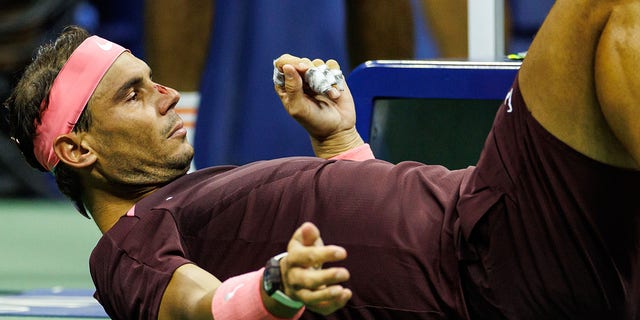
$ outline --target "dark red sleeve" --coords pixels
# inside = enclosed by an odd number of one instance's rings
[[[101,303],[105,310],[112,319],[157,319],[161,299],[174,271],[180,266],[190,262],[185,257],[184,252],[176,226],[172,216],[161,211],[152,212],[146,212],[139,216],[131,217],[125,216],[101,239],[92,253],[90,260],[91,273],[96,289],[95,297]]]

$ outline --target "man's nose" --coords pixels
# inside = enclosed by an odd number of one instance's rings
[[[158,84],[154,84],[155,89],[160,93],[160,112],[163,114],[167,113],[171,108],[175,107],[178,102],[180,98],[180,94],[175,90],[165,86]]]

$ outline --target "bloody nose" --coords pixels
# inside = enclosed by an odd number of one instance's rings
[[[169,91],[168,90],[166,87],[158,84],[155,85],[155,86],[159,93],[164,94],[168,94]]]

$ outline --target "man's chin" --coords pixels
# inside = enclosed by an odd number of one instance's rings
[[[182,174],[186,173],[190,170],[192,162],[194,155],[193,149],[194,148],[190,147],[189,151],[181,155],[176,157],[175,160],[172,165],[169,166],[173,169],[176,169],[182,173]]]

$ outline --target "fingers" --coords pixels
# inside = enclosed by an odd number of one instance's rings
[[[340,69],[340,65],[339,64],[336,60],[332,59],[328,60],[325,62],[323,60],[319,59],[316,59],[311,62],[312,66],[317,67],[322,65],[325,64],[327,65],[329,69],[339,70]]]
[[[336,99],[340,97],[342,89],[340,90],[339,91],[335,84],[327,93],[328,96],[333,99]],[[340,66],[336,60],[331,59],[326,62],[326,64],[330,70],[340,70]]]
[[[327,74],[321,73],[323,75],[310,78],[303,82],[303,86],[307,86],[307,91],[309,86],[314,89],[307,93],[310,95],[323,94],[334,100],[338,99],[341,95],[343,79],[339,64],[333,59],[327,61],[326,63],[320,59],[311,60],[307,58],[301,58],[293,56],[289,54],[284,54],[274,61],[275,75],[278,72],[284,72],[285,66],[290,65],[294,67],[300,76],[308,76],[306,71],[316,71],[309,68],[318,68],[324,65],[331,71]],[[278,86],[282,86],[282,82],[276,81],[276,91],[280,94],[289,93],[288,91],[284,91],[279,90]],[[296,82],[295,86],[289,87],[297,89],[300,88]]]
[[[295,232],[289,244],[288,249],[289,254],[287,258],[282,260],[287,262],[289,266],[309,267],[313,267],[326,262],[333,262],[342,260],[347,257],[347,253],[345,249],[341,247],[333,245],[324,245],[320,235],[319,229],[313,224],[309,222],[305,222]]]
[[[345,302],[350,298],[352,294],[351,290],[343,287],[339,285],[335,285],[316,290],[312,290],[302,289],[297,292],[298,296],[308,302],[308,304],[318,305],[322,305],[325,301],[334,302]]]
[[[282,70],[282,67],[287,64],[295,65],[300,63],[301,58],[288,54],[283,54],[275,60],[274,64],[277,69]]]
[[[328,68],[330,70],[338,71],[341,76],[340,66],[336,60],[331,59],[325,62],[320,59],[316,59],[311,63],[315,67],[319,67],[325,64]],[[338,83],[331,81],[334,83],[328,90],[324,92],[327,96],[334,100],[340,97],[341,94],[337,87],[341,87]],[[335,76],[331,72],[331,77]]]
[[[306,268],[292,268],[286,275],[286,279],[284,279],[293,290],[318,290],[330,285],[335,285],[349,280],[350,276],[349,272],[345,268],[335,267],[333,268],[324,269]]]
[[[340,69],[340,66],[336,60],[331,59],[326,62],[327,66],[331,69]]]
[[[297,229],[288,245],[288,255],[280,261],[282,271],[281,275],[284,283],[285,294],[297,300],[304,302],[309,309],[322,314],[328,314],[345,305],[352,295],[350,290],[339,284],[349,280],[350,274],[346,268],[336,267],[321,269],[323,263],[340,261],[348,257],[345,249],[339,246],[331,245],[324,245],[318,228],[311,223],[307,222]]]
[[[282,71],[283,66],[288,65],[296,66],[299,71],[303,72],[307,69],[314,66],[314,65],[310,59],[297,57],[289,54],[283,54],[274,61],[274,65],[278,70]]]
[[[338,286],[332,286],[324,289],[313,291],[303,290],[299,291],[299,296],[307,302],[306,305],[308,309],[317,313],[324,315],[330,314],[346,305],[348,301],[352,296],[351,290]]]
[[[322,239],[320,237],[320,232],[318,228],[314,224],[307,222],[303,223],[299,229],[300,231],[300,236],[298,239],[297,234],[294,234],[294,239],[299,240],[303,246],[310,246],[314,245],[319,246],[323,245]]]
[[[297,67],[298,71],[305,71],[311,67],[317,67],[326,64],[329,69],[340,70],[340,65],[336,60],[332,59],[328,60],[325,62],[320,59],[314,59],[312,62],[310,59],[297,57],[289,54],[283,54],[275,60],[274,66],[281,71],[283,66],[288,64]]]
[[[317,267],[317,266],[327,262],[334,262],[344,260],[347,256],[346,250],[342,247],[331,245],[325,246],[319,245],[321,246],[290,246],[288,251],[289,255],[286,260],[290,266],[303,267]]]

